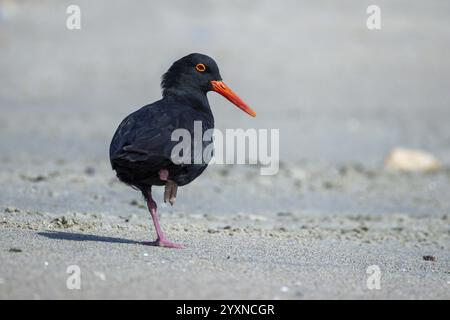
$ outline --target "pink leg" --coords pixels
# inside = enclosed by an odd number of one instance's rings
[[[150,192],[149,194],[147,202],[147,203],[155,228],[157,234],[157,238],[156,241],[152,242],[146,242],[146,244],[157,246],[172,248],[181,248],[185,247],[183,245],[174,243],[168,240],[163,233],[159,223],[157,212],[157,207],[156,202],[152,199],[151,194]]]
[[[165,181],[167,181],[169,177],[169,173],[167,169],[161,169],[159,172],[159,174],[160,180]]]

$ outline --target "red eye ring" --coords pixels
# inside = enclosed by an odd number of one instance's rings
[[[204,72],[206,70],[206,66],[204,64],[200,63],[195,66],[196,70],[200,72]]]

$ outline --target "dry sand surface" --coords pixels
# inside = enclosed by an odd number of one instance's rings
[[[67,1],[0,1],[0,264],[0,299],[161,298],[284,299],[359,298],[450,299],[450,59],[450,2],[381,1],[383,30],[372,32],[365,27],[365,4],[358,1],[293,1],[274,8],[271,1],[210,3],[201,1],[195,8],[183,1],[159,2],[77,1],[82,9],[82,30],[69,32],[65,27]],[[108,148],[113,132],[124,116],[141,106],[160,98],[159,78],[172,61],[190,52],[203,52],[215,58],[227,83],[259,113],[252,119],[215,94],[209,95],[218,128],[280,128],[280,172],[273,176],[260,176],[258,165],[211,166],[195,182],[179,190],[177,202],[173,207],[162,205],[162,188],[154,188],[164,228],[171,240],[185,244],[187,249],[175,250],[142,245],[155,237],[150,218],[139,193],[118,182],[108,163]],[[384,169],[382,162],[391,149],[398,146],[425,150],[437,156],[444,167],[432,172],[400,172]],[[66,269],[73,264],[81,268],[81,290],[68,290]],[[377,264],[381,272],[380,290],[368,290],[366,268]],[[198,6],[204,8],[201,21],[198,17]]]

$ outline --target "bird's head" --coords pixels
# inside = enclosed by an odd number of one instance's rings
[[[197,94],[200,93],[205,94],[210,91],[214,91],[220,94],[241,109],[255,118],[256,113],[244,102],[223,82],[216,62],[209,56],[197,53],[192,53],[174,62],[167,72],[163,75],[161,84],[163,91],[163,97],[172,92],[181,91],[185,93]]]

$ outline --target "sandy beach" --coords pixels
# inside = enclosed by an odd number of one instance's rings
[[[200,1],[197,5],[204,9],[200,20],[197,9],[182,1],[157,2],[77,1],[82,11],[82,30],[68,30],[65,24],[68,1],[0,1],[0,282],[0,299],[450,299],[450,59],[450,4],[446,2],[379,1],[383,22],[381,30],[369,31],[365,25],[367,4],[356,1],[287,2],[284,6],[273,7],[271,1],[211,3]],[[187,246],[180,251],[141,244],[155,238],[150,216],[140,193],[119,182],[109,164],[108,149],[115,128],[128,113],[160,98],[159,80],[172,61],[191,52],[202,52],[217,59],[224,79],[259,114],[253,120],[215,93],[208,94],[218,128],[274,128],[280,130],[280,171],[274,176],[261,176],[258,165],[211,165],[195,182],[180,188],[175,206],[162,203],[163,187],[154,187],[162,224],[170,239]],[[431,172],[405,172],[385,169],[384,159],[395,146],[430,151],[443,166]],[[77,266],[81,273],[81,289],[71,289],[67,286],[69,266]],[[371,265],[380,270],[380,288],[370,289],[367,284]]]

